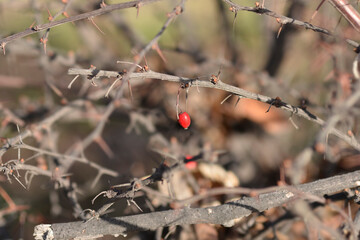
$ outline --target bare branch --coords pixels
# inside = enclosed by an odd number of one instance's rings
[[[157,79],[167,81],[185,83],[189,83],[193,86],[218,89],[225,91],[234,95],[237,95],[243,98],[253,99],[254,100],[269,104],[282,109],[300,117],[304,118],[308,120],[316,123],[322,126],[326,123],[324,120],[311,113],[307,110],[303,108],[291,105],[282,101],[278,107],[275,103],[276,99],[266,96],[248,91],[244,89],[233,86],[220,81],[216,84],[213,84],[209,81],[175,76],[156,72],[152,71],[147,72],[137,73],[132,73],[126,76],[130,79],[141,78],[145,79],[146,78]],[[332,127],[327,132],[338,137],[343,140],[356,149],[360,151],[360,144],[352,138],[346,134]],[[79,75],[92,76],[93,71],[89,69],[81,69],[71,68],[67,71],[69,75]],[[120,72],[99,70],[94,78],[107,77],[118,77]]]

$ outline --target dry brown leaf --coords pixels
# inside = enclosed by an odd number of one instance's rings
[[[240,185],[239,180],[235,174],[231,171],[226,171],[221,165],[215,164],[200,163],[199,166],[199,170],[200,172],[204,177],[209,179],[214,182],[220,183],[226,187],[236,187]]]

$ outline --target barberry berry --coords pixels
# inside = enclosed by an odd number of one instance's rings
[[[186,129],[190,126],[191,122],[191,120],[189,114],[187,112],[183,112],[179,114],[178,119],[179,124],[185,129]]]

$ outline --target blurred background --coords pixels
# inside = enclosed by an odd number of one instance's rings
[[[203,154],[198,164],[203,163],[204,168],[215,165],[221,170],[212,169],[216,175],[217,171],[224,171],[234,179],[229,185],[222,179],[212,179],[200,169],[190,170],[201,189],[221,186],[261,188],[277,185],[280,181],[290,184],[298,184],[359,169],[359,153],[334,136],[324,139],[321,127],[273,107],[267,112],[269,105],[252,100],[242,99],[232,96],[222,103],[229,94],[219,90],[190,87],[186,101],[185,90],[180,91],[180,108],[188,112],[192,121],[188,130],[181,129],[176,119],[176,101],[180,84],[150,79],[132,82],[132,99],[127,88],[113,113],[104,121],[105,126],[101,134],[79,152],[78,148],[100,123],[106,109],[112,98],[105,98],[105,93],[115,79],[95,79],[93,83],[88,79],[81,77],[68,87],[74,77],[67,74],[69,68],[89,68],[93,66],[100,70],[122,71],[132,66],[118,61],[134,62],[134,58],[161,29],[168,15],[180,1],[158,1],[137,8],[118,10],[92,19],[64,24],[49,30],[45,53],[44,43],[40,41],[45,31],[7,43],[5,55],[0,54],[0,138],[5,139],[18,136],[17,123],[21,132],[36,128],[43,121],[75,100],[86,100],[85,108],[80,111],[70,111],[52,125],[50,130],[40,131],[23,141],[28,145],[52,152],[85,158],[105,168],[116,172],[116,176],[104,175],[93,185],[99,171],[88,164],[76,161],[66,164],[66,159],[27,149],[21,149],[21,156],[28,164],[52,172],[53,176],[35,176],[25,189],[14,178],[10,183],[5,174],[0,175],[0,239],[31,239],[34,226],[38,224],[75,221],[74,206],[68,195],[70,188],[56,185],[55,168],[63,169],[61,177],[75,185],[78,202],[82,209],[96,209],[103,205],[102,199],[91,205],[91,200],[96,194],[113,186],[146,176],[162,162]],[[326,120],[335,113],[353,92],[357,83],[351,71],[356,54],[343,38],[359,40],[359,35],[329,3],[324,3],[311,23],[329,30],[337,37],[331,37],[292,25],[281,26],[274,18],[240,10],[236,16],[222,0],[207,1],[194,0],[185,2],[185,11],[174,20],[161,37],[157,46],[148,52],[142,64],[147,64],[151,70],[178,76],[208,80],[212,74],[220,74],[219,78],[225,83],[274,98],[278,96],[284,102],[305,108],[313,114]],[[0,38],[23,31],[31,26],[48,22],[49,17],[61,12],[67,1],[53,0],[1,0],[0,5]],[[267,231],[269,222],[282,216],[284,209],[273,209],[254,219],[255,223],[243,232],[239,230],[248,219],[230,229],[210,227],[213,238],[202,238],[197,227],[173,233],[169,238],[192,239],[252,239],[257,236],[263,239],[273,239],[273,231]],[[308,22],[321,1],[285,0],[265,0],[265,7],[279,14]],[[92,11],[100,7],[101,1],[72,0],[66,11],[55,20]],[[287,227],[277,228],[276,233],[284,239],[307,239],[305,223],[293,220]],[[339,130],[357,135],[358,105],[341,117],[336,126]],[[323,207],[317,213],[320,219],[327,217],[327,226],[337,228],[344,222],[338,215]],[[112,216],[130,215],[139,212],[135,206],[127,206],[126,200],[119,200],[113,208]],[[169,205],[158,205],[143,195],[135,201],[146,212],[150,211],[149,203],[155,209],[170,209]],[[172,184],[176,197],[181,199],[197,193],[188,185],[190,195],[182,196],[176,190],[184,179],[174,177]],[[2,156],[2,163],[18,158],[18,150],[12,148]],[[156,233],[129,234],[128,239],[155,239]],[[224,198],[195,203],[193,207],[225,202]],[[255,0],[233,1],[242,6],[255,7]],[[9,201],[24,208],[14,208],[8,212]],[[23,183],[26,171],[20,171],[18,180]],[[349,205],[349,211],[357,212],[357,205]],[[108,5],[126,1],[104,1]],[[344,201],[338,201],[339,207],[345,207]],[[357,1],[349,1],[357,8]],[[164,193],[155,183],[154,188]]]

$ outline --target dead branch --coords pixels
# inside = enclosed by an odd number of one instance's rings
[[[93,219],[85,223],[81,221],[55,224],[36,225],[34,232],[35,239],[46,239],[42,236],[54,236],[50,239],[92,238],[107,235],[115,235],[113,236],[125,235],[129,232],[155,230],[161,227],[177,225],[184,225],[200,223],[206,223],[219,224],[230,227],[234,224],[234,219],[245,217],[255,212],[262,212],[270,208],[277,207],[299,198],[299,196],[296,191],[282,190],[278,190],[270,193],[260,194],[257,198],[248,197],[244,197],[238,200],[214,207],[200,208],[188,208],[149,213],[123,217]],[[298,191],[320,197],[338,192],[346,188],[352,188],[360,186],[360,170],[355,172],[328,178],[301,185],[294,186]]]

